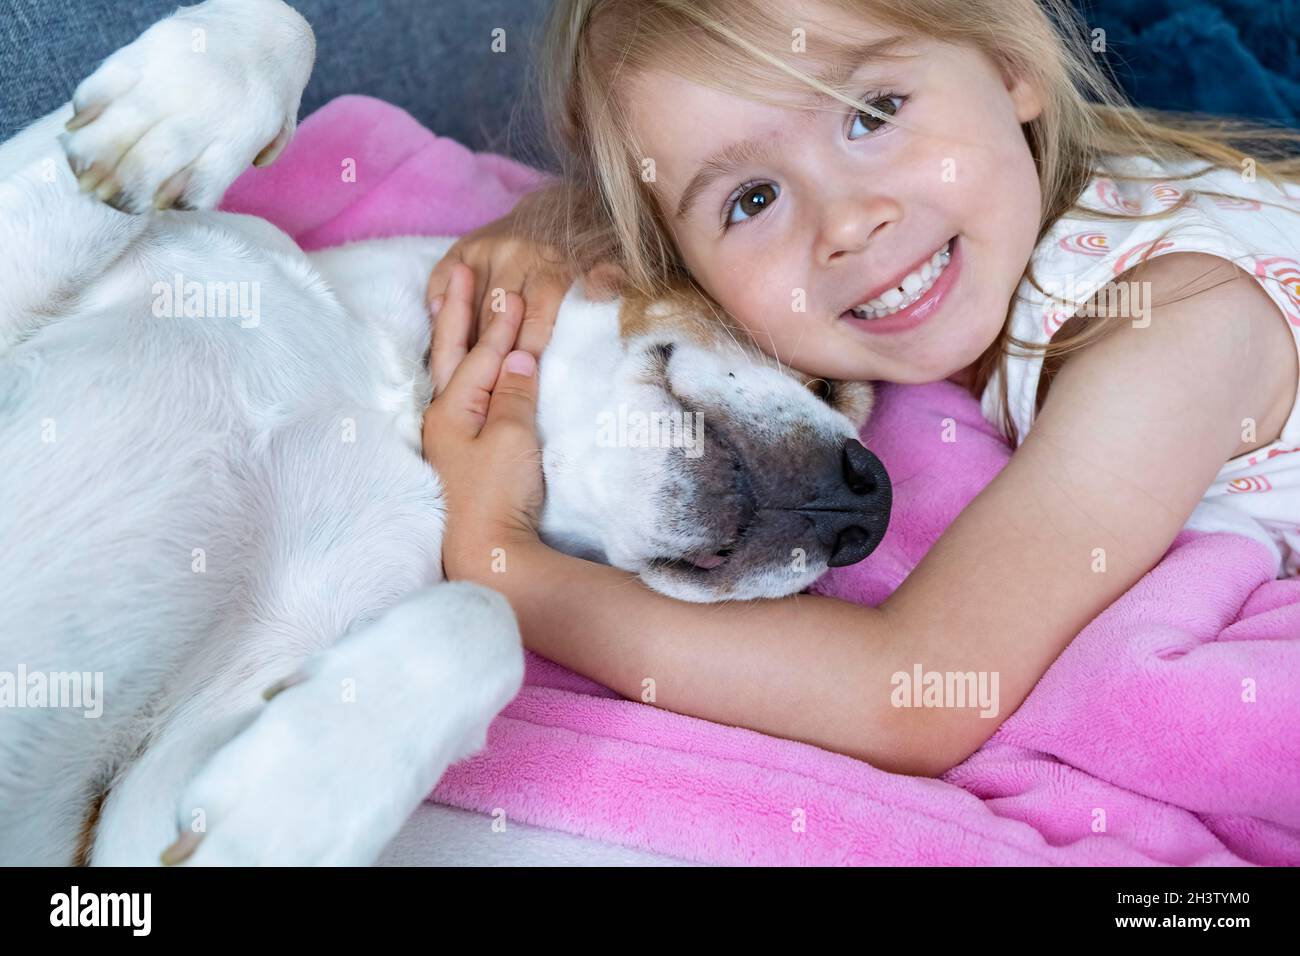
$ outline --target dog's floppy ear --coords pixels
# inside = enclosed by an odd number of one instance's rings
[[[873,384],[866,382],[836,381],[832,383],[832,392],[830,404],[852,421],[860,430],[870,416],[875,404],[875,396]]]

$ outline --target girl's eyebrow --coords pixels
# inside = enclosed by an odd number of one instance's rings
[[[702,163],[681,194],[675,216],[677,220],[685,219],[698,199],[715,181],[747,163],[757,163],[766,158],[772,147],[781,141],[782,137],[769,138],[761,134],[725,146],[717,151]],[[825,69],[814,75],[825,84],[835,86],[843,82],[865,63],[874,60],[889,58],[889,51],[905,39],[899,35],[889,37],[845,48],[836,54]]]
[[[762,134],[726,146],[716,152],[703,163],[682,193],[676,214],[678,220],[684,219],[700,196],[712,186],[715,181],[747,163],[756,163],[766,158],[773,144],[780,141],[780,137],[770,138]]]
[[[861,68],[868,65],[875,65],[875,61],[905,59],[910,58],[913,54],[894,52],[895,48],[908,39],[901,35],[895,35],[846,47],[837,51],[832,57],[828,58],[826,67],[813,75],[824,84],[834,86],[844,83]]]

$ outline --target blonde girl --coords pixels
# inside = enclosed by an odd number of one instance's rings
[[[1065,0],[556,0],[543,55],[547,118],[563,163],[562,184],[531,197],[514,215],[464,239],[430,279],[437,315],[425,454],[445,479],[451,517],[443,550],[446,573],[501,589],[517,611],[527,646],[636,700],[651,678],[659,707],[823,746],[894,772],[937,776],[964,760],[1014,711],[1074,635],[1158,562],[1182,527],[1245,533],[1272,551],[1280,575],[1300,572],[1300,275],[1296,134],[1144,113],[1122,103]],[[542,488],[534,425],[535,363],[570,279],[602,260],[616,263],[628,284],[647,291],[690,281],[771,355],[812,378],[921,383],[947,379],[970,389],[1016,450],[1007,466],[951,525],[904,583],[878,608],[813,596],[713,606],[684,604],[651,592],[626,573],[547,550],[534,532]],[[918,665],[937,672],[997,672],[1002,696],[996,719],[965,709],[892,707],[891,675]],[[493,548],[508,551],[509,573],[491,573]],[[504,312],[490,313],[494,289],[508,290]]]

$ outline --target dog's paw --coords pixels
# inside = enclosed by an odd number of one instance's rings
[[[161,863],[206,866],[289,865],[364,865],[372,862],[390,834],[398,808],[386,807],[364,776],[384,772],[381,768],[346,766],[334,758],[341,752],[352,755],[357,728],[347,726],[342,705],[319,701],[321,687],[302,686],[273,700],[251,725],[215,754],[185,789],[178,807],[180,838],[161,855]]]
[[[135,42],[113,54],[77,88],[73,98],[74,113],[60,139],[81,188],[123,212],[138,214],[154,209],[214,208],[231,182],[253,162],[264,165],[274,159],[293,135],[300,98],[314,55],[314,40],[305,21],[282,3],[218,0],[185,10],[154,25]]]
[[[265,691],[268,701],[261,713],[203,766],[184,791],[177,806],[178,840],[162,854],[162,863],[202,865],[365,865],[373,862],[449,765],[483,747],[489,723],[517,691],[523,677],[523,656],[515,617],[504,599],[485,588],[459,583],[438,585],[402,601],[372,623],[319,653],[293,679],[278,681]]]

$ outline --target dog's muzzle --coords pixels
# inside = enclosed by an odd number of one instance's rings
[[[819,490],[816,499],[794,509],[812,523],[819,542],[830,550],[829,567],[842,567],[854,564],[866,558],[879,544],[887,529],[892,499],[891,485],[883,463],[856,439],[848,439],[842,447],[842,476]]]

